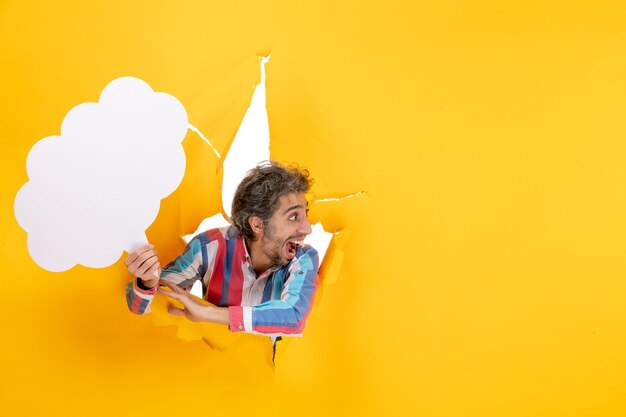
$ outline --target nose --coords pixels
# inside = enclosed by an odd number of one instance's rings
[[[303,234],[308,235],[312,233],[312,229],[310,224],[307,218],[305,218],[299,223],[298,233],[302,233]]]

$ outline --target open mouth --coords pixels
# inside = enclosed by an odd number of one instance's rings
[[[302,245],[303,243],[303,238],[299,238],[301,239],[296,239],[288,240],[286,243],[286,247],[289,258],[293,258],[295,256],[298,246]]]

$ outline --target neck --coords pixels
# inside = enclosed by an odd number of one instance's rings
[[[251,260],[252,266],[255,272],[259,275],[266,271],[273,266],[273,261],[265,253],[262,249],[261,237],[258,239],[253,241],[246,239],[245,240]]]

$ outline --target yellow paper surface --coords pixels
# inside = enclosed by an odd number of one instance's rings
[[[0,415],[127,416],[294,414],[301,415],[521,416],[626,416],[626,325],[624,257],[626,246],[626,118],[626,16],[622,2],[506,2],[468,1],[431,2],[312,2],[118,1],[2,2],[0,9],[0,186],[1,336],[0,375]],[[314,194],[321,199],[366,191],[351,200],[311,205],[311,218],[338,234],[329,251],[329,265],[322,268],[322,286],[303,338],[280,342],[274,369],[269,339],[252,335],[224,335],[219,350],[196,338],[197,333],[127,313],[123,291],[128,277],[122,261],[101,271],[80,266],[59,275],[42,270],[28,257],[26,237],[13,216],[13,199],[27,179],[25,165],[29,148],[42,137],[58,134],[64,115],[76,104],[96,100],[103,87],[116,77],[132,75],[180,99],[190,118],[224,156],[247,108],[259,76],[257,54],[267,54],[267,99],[273,158],[307,167],[316,179]],[[181,236],[194,230],[201,219],[220,211],[221,162],[195,132],[189,131],[184,142],[188,169],[178,190],[162,202],[159,216],[147,233],[165,261],[183,250]]]

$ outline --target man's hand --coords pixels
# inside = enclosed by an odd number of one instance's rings
[[[129,273],[142,280],[143,284],[148,288],[153,288],[157,286],[161,269],[157,255],[157,252],[153,249],[153,245],[149,244],[138,249],[129,255],[125,260]]]
[[[213,307],[203,304],[194,296],[185,291],[173,283],[161,279],[160,284],[166,286],[172,290],[170,292],[161,288],[158,289],[158,293],[176,300],[180,302],[184,305],[184,309],[172,307],[168,309],[168,313],[175,315],[183,315],[188,319],[195,322],[204,321],[211,321],[210,318],[211,314],[210,311]]]

